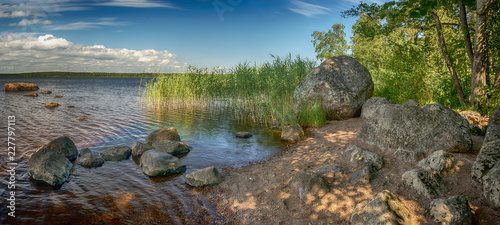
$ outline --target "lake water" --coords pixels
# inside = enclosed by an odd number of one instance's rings
[[[214,207],[194,189],[184,183],[185,174],[209,166],[214,166],[220,170],[225,166],[239,167],[253,161],[263,160],[280,152],[281,144],[279,134],[272,131],[239,123],[231,119],[227,113],[210,113],[177,111],[166,113],[156,113],[149,110],[140,102],[139,93],[141,79],[133,78],[38,78],[4,79],[0,78],[0,85],[11,82],[25,82],[36,83],[40,88],[38,97],[26,97],[27,92],[8,92],[0,91],[0,128],[0,159],[2,183],[0,187],[1,202],[0,215],[0,224],[175,224],[211,224],[221,220],[220,215]],[[30,156],[41,146],[62,135],[70,137],[75,143],[78,149],[89,148],[94,152],[100,152],[107,148],[123,144],[130,146],[137,141],[145,142],[145,138],[151,131],[171,126],[176,127],[183,141],[192,147],[192,151],[181,159],[188,168],[186,172],[175,176],[150,178],[143,174],[138,165],[138,161],[130,159],[119,162],[107,162],[101,167],[88,169],[74,164],[68,181],[58,189],[33,184],[27,174],[27,163]],[[7,124],[8,116],[15,116],[15,129],[16,161],[15,218],[8,216],[7,200],[10,196],[8,187]],[[234,138],[234,134],[239,131],[248,131],[254,134],[253,138],[245,139]],[[49,102],[58,102],[60,106],[50,109],[43,106]],[[80,121],[76,119],[83,115],[92,118]],[[45,90],[53,91],[50,95],[39,94]],[[62,94],[62,99],[53,97]],[[68,108],[71,104],[76,107]]]

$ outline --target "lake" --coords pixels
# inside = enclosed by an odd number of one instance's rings
[[[220,170],[226,166],[239,167],[278,154],[281,149],[280,133],[232,120],[228,112],[215,113],[179,110],[166,113],[159,113],[149,110],[140,100],[141,79],[135,78],[0,78],[0,86],[12,82],[25,82],[37,84],[40,88],[38,97],[26,97],[27,92],[0,92],[1,111],[0,132],[1,146],[0,157],[2,184],[0,191],[2,202],[0,210],[0,224],[139,224],[197,224],[211,224],[221,220],[219,213],[199,192],[184,183],[184,178],[187,173],[213,165]],[[75,143],[78,149],[89,148],[94,152],[100,152],[107,148],[123,144],[130,146],[137,141],[145,142],[146,137],[152,131],[171,126],[175,127],[181,136],[181,140],[192,147],[192,151],[180,159],[188,167],[186,172],[176,176],[150,178],[143,174],[136,158],[117,162],[105,162],[101,168],[84,168],[74,164],[68,181],[59,188],[36,185],[28,178],[27,165],[30,156],[41,146],[62,135],[70,137]],[[8,186],[7,124],[9,116],[15,116],[16,174],[15,204],[16,208],[15,218],[8,216],[7,200],[10,196]],[[233,136],[238,131],[250,131],[254,136],[248,139],[238,139]],[[56,102],[62,105],[55,108],[47,108],[43,105],[50,102]],[[52,94],[39,94],[45,90],[51,90]],[[87,120],[76,120],[83,116],[91,117]],[[62,94],[62,99],[53,97]],[[71,104],[75,108],[68,108]]]

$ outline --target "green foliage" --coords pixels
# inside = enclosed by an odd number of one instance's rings
[[[231,110],[236,118],[241,120],[279,127],[291,124],[300,124],[298,113],[294,110],[293,99],[293,93],[297,85],[316,65],[315,61],[298,57],[294,58],[290,54],[286,57],[272,56],[274,61],[252,66],[248,63],[240,63],[227,73],[223,70],[210,70],[191,67],[184,73],[163,75],[148,83],[142,97],[153,108],[157,110],[165,110],[183,108],[187,108],[211,110]],[[307,123],[322,124],[308,119]]]
[[[302,126],[313,127],[321,127],[325,125],[326,123],[326,113],[324,109],[319,102],[320,101],[317,101],[313,102],[309,102],[309,104],[303,104],[300,110],[299,115],[299,121]]]
[[[312,42],[315,48],[316,58],[323,61],[334,56],[346,55],[349,48],[345,39],[345,35],[344,30],[345,26],[341,24],[334,24],[331,29],[326,32],[314,31],[312,35],[313,39]]]

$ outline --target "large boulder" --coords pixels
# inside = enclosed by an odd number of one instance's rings
[[[142,156],[143,153],[149,150],[154,149],[152,145],[139,142],[140,141],[136,141],[132,146],[132,156],[134,157],[138,157]]]
[[[145,139],[147,143],[152,144],[157,141],[169,140],[170,141],[181,141],[180,136],[177,131],[174,127],[171,127],[167,128],[156,130],[149,134]]]
[[[463,196],[453,196],[446,198],[433,200],[430,205],[430,213],[433,218],[435,222],[442,224],[467,225],[472,223],[472,213],[467,198]]]
[[[70,170],[72,166],[71,162],[61,153],[52,149],[44,148],[40,148],[31,156],[28,162],[28,173],[33,180],[39,181],[43,182],[52,186],[57,186],[63,184],[67,180],[69,176]]]
[[[198,187],[207,186],[211,186],[216,185],[222,182],[221,176],[217,169],[216,168],[212,166],[213,167],[208,167],[191,173],[186,175],[185,180],[186,183],[191,186]]]
[[[392,100],[387,98],[381,97],[372,97],[366,101],[363,105],[362,107],[361,116],[364,119],[366,116],[371,117],[375,110],[378,105],[387,104],[395,104],[397,103]]]
[[[285,141],[294,142],[298,141],[304,138],[304,132],[302,128],[300,126],[296,125],[291,125],[284,127],[282,130],[281,136],[281,140]]]
[[[304,80],[299,83],[294,92],[293,99],[295,104],[299,106],[310,101],[319,100],[327,115],[327,119],[347,119],[353,117],[359,110],[365,101],[373,95],[374,85],[371,75],[366,68],[353,58],[348,56],[337,56],[326,60],[310,72]]]
[[[495,207],[500,207],[500,161],[495,164],[495,166],[482,178],[483,190],[483,194],[487,200],[488,199]]]
[[[171,155],[170,154],[155,150],[150,150],[145,152],[142,156],[140,160],[140,166],[144,174],[151,176],[155,176],[176,174],[181,172],[186,171],[186,167],[178,158]]]
[[[416,169],[405,172],[402,176],[403,183],[417,191],[420,194],[426,197],[431,199],[443,196],[446,192],[446,187],[443,178],[434,170],[428,167],[426,168]]]
[[[125,145],[120,145],[118,146],[117,146],[106,149],[100,153],[100,156],[106,160],[107,161],[119,161],[128,159],[130,156],[132,151],[131,148]]]
[[[66,136],[62,136],[54,140],[43,146],[41,147],[44,148],[51,149],[60,153],[71,161],[72,161],[76,159],[78,155],[78,151],[74,143],[69,137]]]
[[[21,83],[8,83],[4,84],[5,91],[35,91],[39,89],[39,88],[36,84],[32,83],[23,83],[19,82]]]
[[[482,147],[473,164],[471,171],[472,179],[475,185],[482,188],[482,177],[488,174],[488,173],[493,167],[497,162],[500,162],[500,107],[497,108],[489,119],[488,128],[485,136],[484,143]]]
[[[304,199],[306,196],[306,194],[316,195],[319,196],[323,196],[330,191],[330,185],[318,174],[310,172],[304,171],[300,171],[293,174],[291,185],[298,190],[300,199]]]
[[[176,141],[162,140],[164,141],[157,141],[152,144],[152,147],[157,150],[163,152],[173,155],[185,154],[190,152],[191,148],[190,146],[182,142]]]
[[[83,167],[91,168],[100,166],[105,162],[104,158],[99,155],[100,154],[93,153],[87,148],[86,148],[82,150],[81,151],[79,155],[79,156],[75,162],[77,164]]]
[[[396,149],[404,149],[417,152],[422,152],[431,153],[435,151],[442,150],[450,152],[468,152],[471,148],[472,144],[471,135],[469,131],[468,122],[456,112],[440,104],[435,104],[420,106],[407,106],[395,104],[381,104],[374,107],[370,113],[363,114],[363,122],[360,134],[360,138],[364,141],[370,144],[376,145],[383,150]]]
[[[411,215],[409,210],[405,204],[395,195],[389,191],[386,190],[379,193],[373,197],[362,202],[356,205],[355,209],[354,209],[349,222],[353,225],[363,225],[367,224],[374,225],[411,225]]]

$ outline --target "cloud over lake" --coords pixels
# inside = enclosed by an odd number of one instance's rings
[[[177,72],[186,66],[185,63],[177,59],[177,55],[165,50],[159,51],[153,49],[133,50],[122,48],[108,48],[102,45],[85,46],[80,44],[73,43],[63,38],[56,37],[50,34],[41,35],[19,34],[4,34],[0,36],[0,73],[44,71],[53,71],[53,68],[58,68],[62,71],[99,72],[151,72],[158,68],[162,72]]]

